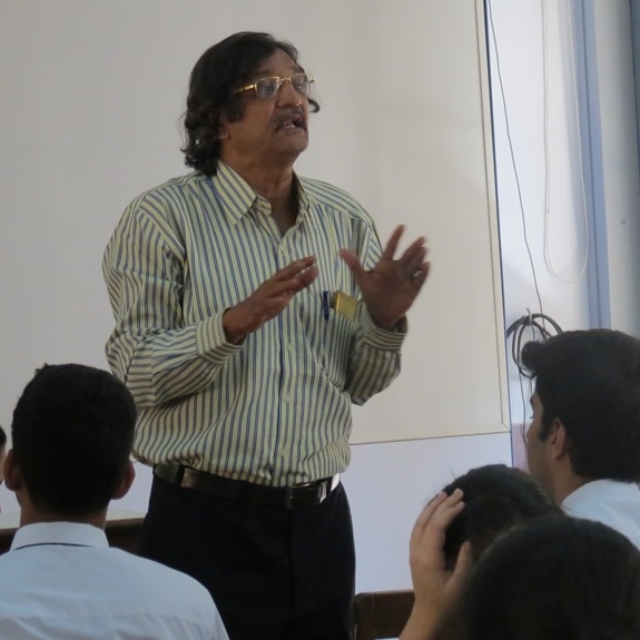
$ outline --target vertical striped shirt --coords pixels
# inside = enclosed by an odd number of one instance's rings
[[[137,197],[125,211],[108,244],[102,265],[116,324],[105,348],[111,370],[128,385],[140,412],[134,449],[137,456],[148,463],[176,462],[211,473],[261,484],[285,486],[324,478],[345,470],[350,459],[351,403],[360,404],[389,385],[399,372],[403,333],[386,331],[375,326],[361,301],[354,321],[330,309],[327,320],[322,297],[341,290],[357,299],[358,293],[352,274],[338,254],[343,247],[355,252],[367,270],[376,266],[382,250],[371,218],[351,195],[326,183],[296,177],[299,205],[297,223],[282,236],[273,218],[268,201],[259,195],[231,168],[221,163],[213,179],[196,172],[172,180]],[[320,275],[308,288],[296,294],[285,310],[237,345],[226,342],[221,314],[247,297],[279,269],[308,255],[315,255]]]

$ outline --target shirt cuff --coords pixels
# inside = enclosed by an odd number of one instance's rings
[[[198,355],[204,358],[214,364],[223,364],[237,352],[242,349],[242,345],[235,345],[227,341],[224,331],[222,320],[224,310],[206,319],[197,326],[196,335],[196,343]]]
[[[363,340],[367,343],[376,348],[387,350],[400,350],[408,331],[408,323],[405,315],[400,320],[392,330],[388,330],[377,326],[373,321],[364,303],[360,302],[361,307],[359,319],[362,332]]]

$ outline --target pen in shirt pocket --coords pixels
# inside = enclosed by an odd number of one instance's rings
[[[322,293],[322,307],[324,319],[328,322],[330,310],[329,295],[329,291],[325,290]]]

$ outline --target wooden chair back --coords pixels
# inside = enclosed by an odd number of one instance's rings
[[[396,590],[392,591],[363,592],[356,595],[354,601],[354,640],[377,640],[398,638],[408,619],[414,603],[414,595],[412,590]]]

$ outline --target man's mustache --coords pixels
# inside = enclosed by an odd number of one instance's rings
[[[276,113],[273,119],[274,126],[277,128],[283,126],[286,122],[293,121],[300,124],[306,129],[306,118],[302,107],[292,107],[290,108],[283,109]]]

